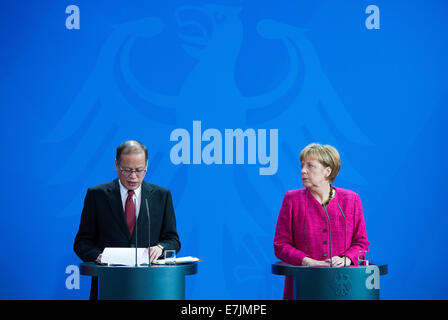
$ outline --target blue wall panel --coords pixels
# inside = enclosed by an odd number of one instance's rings
[[[389,274],[381,279],[382,299],[448,299],[448,282],[443,269],[448,264],[445,236],[448,219],[445,213],[447,140],[447,43],[446,2],[441,0],[307,1],[76,1],[2,1],[0,5],[0,69],[2,220],[0,231],[2,257],[0,299],[88,299],[89,279],[81,276],[80,290],[66,289],[66,267],[80,263],[72,249],[87,188],[116,178],[113,162],[117,145],[127,139],[138,139],[148,146],[150,160],[146,180],[172,190],[182,248],[180,254],[202,257],[198,274],[187,279],[187,299],[282,299],[283,279],[270,273],[270,264],[276,261],[272,244],[277,216],[285,191],[301,187],[299,153],[309,142],[332,143],[341,153],[343,167],[334,185],[358,192],[363,203],[372,260],[389,264]],[[193,141],[193,121],[200,121],[202,131],[215,128],[223,137],[222,159],[232,150],[224,147],[225,129],[266,129],[268,138],[278,129],[278,142],[267,146],[268,154],[278,147],[278,155],[272,158],[272,174],[260,175],[260,158],[249,164],[250,150],[246,150],[243,164],[204,164],[174,164],[170,152],[176,142],[169,139],[174,129],[187,129]],[[380,9],[380,29],[366,28],[366,8],[373,3]],[[80,29],[66,29],[67,6],[74,4],[80,9]],[[195,146],[191,144],[191,163]]]

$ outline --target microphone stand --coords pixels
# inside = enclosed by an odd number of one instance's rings
[[[344,251],[344,267],[346,267],[346,246],[347,228],[347,223],[346,218],[338,202],[338,206],[341,213],[344,219]]]
[[[330,265],[331,269],[333,266],[332,261],[332,257],[331,240],[331,228],[330,219],[327,211],[326,208],[325,204],[322,204],[322,206],[324,210],[327,217],[328,222],[329,234],[329,240],[330,256]]]
[[[137,223],[138,225],[137,220],[138,220],[137,215],[137,209],[136,196],[134,199],[134,206],[136,222],[135,227],[135,267],[139,266],[138,265],[138,258],[137,260],[138,252],[138,242]]]
[[[151,236],[150,227],[150,219],[149,208],[147,198],[145,198],[146,209],[147,213],[148,221],[148,266],[151,267],[150,254],[150,250],[151,244],[150,239],[151,241],[150,234]]]

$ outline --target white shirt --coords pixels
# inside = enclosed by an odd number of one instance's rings
[[[141,184],[134,192],[133,201],[136,201],[136,220],[138,219],[141,203]],[[123,212],[125,212],[125,206],[128,195],[128,189],[127,189],[122,185],[120,180],[118,178],[120,189],[120,191],[123,208]]]

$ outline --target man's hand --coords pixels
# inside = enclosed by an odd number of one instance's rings
[[[99,264],[101,264],[101,262],[102,254],[101,254],[96,258],[95,262]]]
[[[152,246],[154,247],[150,247],[150,260],[151,264],[154,260],[156,260],[162,255],[163,251],[159,246]]]

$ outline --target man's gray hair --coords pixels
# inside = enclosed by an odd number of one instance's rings
[[[148,161],[148,151],[145,145],[138,141],[134,140],[129,140],[120,144],[117,148],[116,155],[116,159],[118,163],[120,163],[121,155],[127,155],[133,153],[137,153],[144,152],[145,156],[145,160]]]

